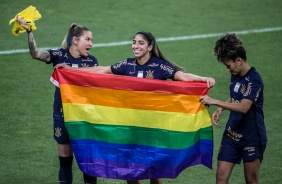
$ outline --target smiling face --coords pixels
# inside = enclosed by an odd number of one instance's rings
[[[138,59],[145,58],[148,60],[150,57],[150,51],[151,51],[153,46],[151,44],[149,47],[148,42],[145,38],[144,40],[144,36],[140,34],[136,34],[138,35],[135,35],[134,40],[133,38],[132,48],[134,56]]]
[[[76,45],[77,50],[80,56],[87,57],[89,53],[89,51],[92,47],[93,46],[92,39],[92,33],[89,31],[84,31],[82,35],[79,38],[75,37],[74,38],[74,45]]]

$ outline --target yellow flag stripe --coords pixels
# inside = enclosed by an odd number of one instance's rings
[[[211,126],[211,120],[207,109],[199,111],[195,114],[190,114],[170,112],[141,110],[133,109],[118,108],[103,106],[84,104],[77,104],[63,103],[64,115],[65,122],[85,121],[86,122],[96,124],[110,125],[131,126],[141,127],[162,129],[175,131],[186,132],[192,132],[204,128]]]

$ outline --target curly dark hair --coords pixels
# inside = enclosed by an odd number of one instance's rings
[[[230,60],[234,61],[239,57],[246,61],[246,52],[243,46],[243,44],[241,40],[233,33],[233,34],[228,33],[221,37],[217,40],[214,49],[214,54],[219,62],[224,62]]]

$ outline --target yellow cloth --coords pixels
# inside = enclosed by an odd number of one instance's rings
[[[36,11],[36,8],[32,6],[30,6],[16,15],[19,17],[21,17],[25,19],[25,24],[33,30],[31,31],[35,31],[36,29],[36,27],[34,21],[35,21],[41,18],[41,15],[37,9]],[[13,23],[15,23],[12,29],[12,33],[14,36],[18,36],[20,32],[21,33],[26,32],[26,30],[22,27],[20,25],[18,21],[16,21],[16,17],[12,19],[11,19],[9,23],[9,25]]]

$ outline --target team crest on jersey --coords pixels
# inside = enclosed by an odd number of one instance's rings
[[[246,90],[246,85],[244,84],[242,84],[242,86],[240,90],[241,93],[244,94]]]
[[[148,70],[149,71],[145,71],[147,72],[146,77],[146,78],[153,79],[154,77],[153,72],[154,74],[154,71]]]
[[[82,67],[88,67],[90,66],[85,63],[84,64],[83,62]]]
[[[62,128],[58,127],[56,128],[55,129],[55,135],[56,137],[60,137],[62,134],[61,133],[61,129]]]
[[[241,84],[238,82],[237,82],[234,88],[234,92],[236,92],[236,94],[239,90]]]

